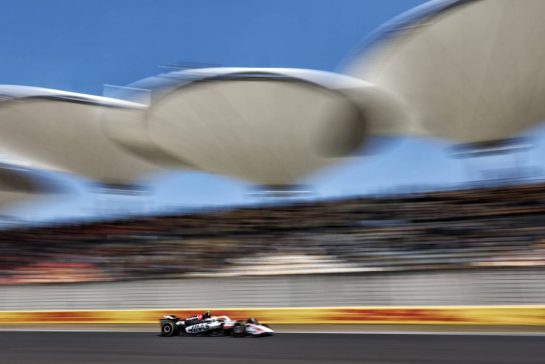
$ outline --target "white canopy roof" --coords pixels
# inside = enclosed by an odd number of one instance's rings
[[[108,118],[105,125],[109,135],[120,145],[141,155],[157,156],[149,159],[163,165],[187,167],[232,176],[267,185],[289,184],[310,173],[356,151],[374,134],[385,134],[398,127],[402,111],[393,99],[370,84],[353,78],[319,71],[287,69],[233,68],[216,68],[182,71],[144,80],[132,85],[136,89],[151,89],[151,104],[141,120]]]
[[[459,142],[480,142],[508,138],[542,121],[545,117],[545,25],[543,18],[545,12],[545,1],[539,0],[514,1],[510,0],[444,1],[430,2],[407,13],[384,25],[365,42],[361,50],[348,61],[345,71],[349,74],[364,79],[397,96],[405,103],[411,116],[407,123],[406,132],[450,139]]]
[[[0,152],[25,162],[28,166],[58,171],[70,172],[100,181],[123,184],[158,168],[126,152],[107,138],[102,129],[102,113],[107,112],[114,117],[122,117],[136,110],[141,110],[145,107],[139,104],[101,97],[25,86],[0,86]]]
[[[140,81],[127,90],[146,89],[151,93],[149,105],[116,99],[25,86],[0,86],[0,153],[22,161],[28,166],[73,173],[110,184],[130,184],[135,178],[160,168],[189,168],[236,177],[260,184],[271,185],[289,184],[314,171],[348,156],[369,152],[374,137],[397,133],[404,118],[404,111],[393,97],[372,85],[358,79],[326,72],[295,69],[247,68],[212,68],[176,72]]]
[[[43,196],[67,192],[62,186],[40,173],[21,166],[0,163],[0,209],[4,208],[8,205],[26,200]]]

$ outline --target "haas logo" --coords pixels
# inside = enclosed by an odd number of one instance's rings
[[[191,333],[196,333],[206,331],[209,329],[209,325],[205,323],[201,324],[199,324],[193,325],[187,328],[186,327],[186,332]]]

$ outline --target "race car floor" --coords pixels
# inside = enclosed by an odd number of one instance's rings
[[[512,363],[517,364],[544,363],[545,353],[545,336],[511,335],[431,334],[305,334],[283,333],[270,337],[256,338],[208,337],[177,337],[165,338],[150,332],[39,332],[0,332],[0,364],[20,364],[115,363],[119,364],[130,363],[195,363],[199,364],[220,363],[294,363],[298,364],[315,363],[420,364],[450,364],[459,363],[500,364]]]

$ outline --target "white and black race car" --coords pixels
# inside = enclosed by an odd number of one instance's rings
[[[220,316],[210,316],[208,312],[203,315],[193,316],[182,320],[174,315],[167,315],[160,319],[161,332],[161,336],[191,335],[195,336],[204,335],[216,335],[241,337],[248,336],[270,336],[275,332],[267,325],[261,324],[254,318],[250,318],[246,320],[233,320],[224,315]]]

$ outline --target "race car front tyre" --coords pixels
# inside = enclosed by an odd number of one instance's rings
[[[177,334],[177,330],[176,325],[174,322],[169,321],[164,323],[161,326],[161,335],[167,337],[173,336]]]
[[[232,335],[236,337],[242,337],[246,335],[246,327],[244,324],[236,322],[232,329]]]

